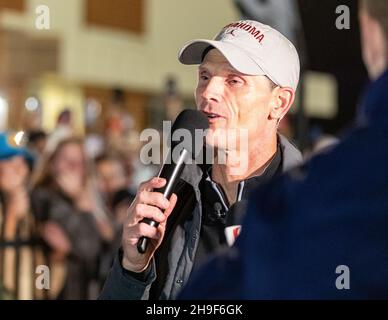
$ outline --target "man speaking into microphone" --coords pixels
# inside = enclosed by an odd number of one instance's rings
[[[224,151],[223,162],[216,154],[208,164],[187,164],[174,187],[173,194],[167,200],[159,189],[163,188],[170,182],[169,177],[152,179],[141,184],[124,223],[122,245],[99,299],[175,299],[193,271],[213,253],[222,247],[232,243],[231,239],[238,234],[239,210],[232,210],[247,199],[251,190],[301,162],[301,154],[295,147],[277,132],[278,125],[293,103],[299,78],[299,59],[295,48],[291,42],[275,29],[255,21],[245,20],[231,23],[223,28],[214,40],[199,39],[190,42],[181,49],[179,59],[182,64],[198,64],[198,80],[195,96],[197,108],[208,120],[210,130],[205,140],[208,147]],[[225,140],[216,138],[219,132],[229,135],[244,130],[246,135],[237,134],[235,144],[225,144]],[[235,171],[236,159],[245,159],[246,164],[242,170]]]

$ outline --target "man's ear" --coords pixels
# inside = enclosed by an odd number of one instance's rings
[[[270,113],[270,117],[271,119],[275,119],[279,121],[285,116],[294,101],[295,97],[295,93],[294,89],[286,87],[280,88],[282,87],[278,87],[274,89],[274,94],[273,101]]]

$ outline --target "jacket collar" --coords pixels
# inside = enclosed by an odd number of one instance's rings
[[[302,155],[300,151],[290,142],[285,137],[278,133],[278,139],[279,139],[283,157],[282,162],[282,171],[284,172],[302,163]],[[196,191],[200,182],[202,178],[203,172],[209,168],[209,165],[204,164],[200,165],[194,163],[190,164],[186,164],[181,176],[181,179],[193,186]],[[201,152],[200,159],[203,159],[202,154]],[[206,152],[205,148],[203,152]]]

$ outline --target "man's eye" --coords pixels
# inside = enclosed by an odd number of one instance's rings
[[[203,80],[207,80],[210,78],[206,75],[200,75],[200,79]]]
[[[230,84],[235,85],[243,84],[241,83],[243,82],[239,79],[231,79],[229,80]]]

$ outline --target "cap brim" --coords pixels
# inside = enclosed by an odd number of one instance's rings
[[[238,71],[244,74],[251,75],[264,75],[266,74],[262,68],[255,62],[251,59],[247,53],[242,49],[233,44],[223,41],[223,42],[214,40],[198,39],[187,43],[180,51],[178,57],[179,61],[184,64],[190,65],[197,64],[201,64],[204,52],[209,46],[212,46],[219,50],[232,66],[234,68]]]
[[[8,148],[4,150],[1,150],[0,148],[0,161],[6,160],[10,159],[14,157],[20,157],[24,158],[27,162],[32,162],[34,161],[34,157],[27,149],[23,148],[20,149],[16,148]]]

